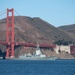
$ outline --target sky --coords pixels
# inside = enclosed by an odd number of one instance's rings
[[[12,9],[10,8],[14,8],[14,10],[18,12],[19,15],[33,17],[31,18],[35,17],[39,17],[49,23],[56,27],[63,25],[75,24],[75,0],[0,0],[0,12],[3,12],[1,11],[8,9],[6,8]],[[18,16],[15,12],[15,17],[17,15]],[[0,16],[1,18],[3,17],[1,16]]]

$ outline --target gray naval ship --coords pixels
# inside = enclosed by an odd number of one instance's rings
[[[28,53],[21,55],[20,55],[18,59],[23,60],[55,60],[57,58],[55,57],[48,57],[44,54],[42,53],[39,47],[39,44],[37,42],[37,47],[35,52],[33,54],[29,53]]]

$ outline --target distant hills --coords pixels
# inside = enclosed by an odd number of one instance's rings
[[[15,23],[14,21],[15,27],[15,41],[18,42],[24,42],[35,43],[39,42],[37,43],[42,43],[46,44],[47,43],[48,44],[53,43],[59,40],[62,40],[71,41],[75,42],[75,34],[74,36],[75,32],[74,34],[75,30],[75,25],[67,26],[62,26],[57,28],[51,24],[50,24],[38,17],[33,17],[33,18],[26,16],[15,16]],[[6,34],[6,19],[2,19],[1,21],[0,19],[0,40],[6,41],[5,40]],[[5,51],[5,47],[3,50]],[[1,49],[2,47],[3,46],[0,47]]]
[[[36,43],[38,41],[40,43],[54,43],[55,41],[64,39],[65,40],[69,40],[73,41],[74,40],[73,37],[69,36],[69,33],[65,31],[61,30],[61,28],[57,28],[55,27],[51,24],[50,24],[43,20],[38,17],[30,18],[32,17],[22,16],[15,16],[15,41],[21,41],[28,42],[32,42]],[[1,35],[0,40],[5,40],[5,36],[6,24],[6,20],[4,19],[0,21],[0,37]],[[2,35],[3,34],[5,35]]]
[[[66,31],[67,32],[75,34],[75,24],[70,24],[72,25],[66,25],[58,27],[59,28]]]
[[[60,29],[69,33],[69,36],[73,38],[71,39],[73,39],[75,43],[75,24],[72,24],[68,25],[64,25],[57,28]]]

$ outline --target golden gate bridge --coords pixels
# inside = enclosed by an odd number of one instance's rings
[[[6,21],[6,34],[5,41],[1,41],[0,39],[0,44],[2,44],[6,46],[6,58],[11,58],[9,57],[14,58],[15,56],[14,54],[15,46],[19,46],[32,47],[36,47],[37,45],[33,43],[29,43],[19,42],[15,42],[14,38],[15,40],[14,31],[14,9],[13,8],[11,9],[7,9],[6,16],[7,14]],[[38,45],[42,48],[54,48],[56,46],[52,44],[40,44]]]

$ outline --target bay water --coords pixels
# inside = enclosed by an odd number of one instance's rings
[[[0,60],[0,75],[75,75],[75,60]]]

